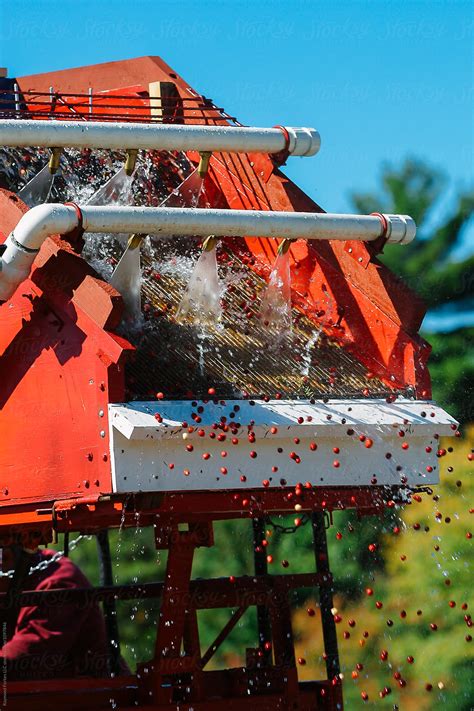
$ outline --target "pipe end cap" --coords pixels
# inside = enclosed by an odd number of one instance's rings
[[[291,155],[296,156],[303,156],[307,157],[315,155],[319,152],[321,145],[321,138],[319,133],[316,129],[307,127],[300,128],[284,127],[289,137],[289,143],[288,150]]]
[[[416,223],[410,216],[404,215],[384,214],[383,217],[387,220],[388,230],[388,237],[387,242],[390,244],[408,244],[412,242],[416,235]]]

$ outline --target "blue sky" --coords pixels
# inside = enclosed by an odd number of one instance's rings
[[[377,186],[383,161],[399,162],[409,154],[424,158],[447,173],[451,182],[443,206],[448,211],[454,192],[473,183],[474,76],[473,71],[474,3],[458,1],[373,1],[261,0],[246,3],[238,0],[163,1],[159,0],[0,0],[0,66],[8,66],[10,75],[20,75],[151,54],[160,55],[194,86],[248,125],[314,125],[322,135],[321,153],[313,159],[292,159],[285,172],[328,211],[348,211],[350,192],[372,190]]]

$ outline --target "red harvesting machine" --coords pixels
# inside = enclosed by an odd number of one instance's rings
[[[107,709],[156,709],[342,709],[343,703],[325,525],[334,510],[352,508],[365,515],[405,502],[413,491],[438,483],[437,437],[454,433],[457,423],[432,402],[427,360],[430,348],[418,335],[425,307],[377,258],[386,243],[406,243],[415,237],[414,223],[408,216],[374,214],[366,216],[327,214],[279,170],[291,155],[313,156],[320,147],[317,131],[307,128],[248,128],[199,93],[156,56],[0,81],[0,481],[0,546],[16,541],[28,550],[75,532],[102,535],[110,528],[140,526],[153,526],[157,548],[168,550],[165,582],[114,587],[110,567],[100,588],[63,590],[60,603],[102,601],[107,616],[117,600],[150,597],[160,599],[154,657],[131,674],[114,674],[119,646],[110,639],[110,674],[103,677],[11,681],[7,689],[10,709]],[[193,554],[199,546],[213,546],[213,521],[246,518],[253,525],[255,567],[248,576],[192,580]],[[311,520],[316,571],[270,575],[263,546],[267,518],[296,513]],[[311,586],[319,597],[327,679],[299,682],[292,632],[290,592]],[[255,606],[259,635],[240,668],[212,669],[211,659],[245,612]],[[29,593],[27,561],[2,597],[2,614],[6,622],[35,596],[58,592]],[[201,648],[197,618],[200,609],[233,608],[228,622],[207,652]],[[216,295],[216,284],[197,279],[190,266],[216,256],[223,292]],[[125,246],[124,258],[142,259],[139,279],[116,282],[113,268]],[[197,285],[201,295],[185,319],[176,317],[185,294]],[[114,170],[133,177],[133,188],[122,205]],[[215,325],[202,316],[212,301]],[[291,298],[291,314],[285,313],[285,299]],[[131,322],[133,302],[140,311]]]

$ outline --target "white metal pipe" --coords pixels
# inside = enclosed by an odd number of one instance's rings
[[[341,214],[271,211],[176,208],[118,207],[85,206],[80,208],[83,216],[83,225],[86,231],[100,233],[142,233],[160,235],[210,236],[223,236],[272,237],[298,239],[372,241],[383,235],[385,219],[387,224],[387,242],[392,243],[411,242],[415,235],[415,222],[407,216],[387,215],[382,217],[375,215],[362,216]]]
[[[0,303],[11,297],[19,285],[28,277],[33,262],[42,244],[49,234],[66,234],[74,229],[78,223],[78,216],[74,208],[56,204],[44,204],[33,208],[23,215],[15,229],[9,236],[3,246],[4,251],[0,259]]]
[[[389,215],[370,215],[366,216],[312,213],[273,212],[187,208],[167,208],[100,206],[78,206],[55,204],[45,204],[33,208],[24,215],[6,241],[0,264],[0,303],[10,298],[20,283],[28,277],[34,259],[46,237],[53,234],[66,234],[81,226],[85,232],[110,234],[117,233],[141,233],[158,235],[197,236],[205,237],[209,235],[225,236],[272,237],[297,239],[342,240],[371,241],[383,236],[390,243],[406,244],[415,237],[416,227],[414,221],[409,216]]]
[[[320,147],[320,134],[313,128],[301,128],[281,127],[269,128],[217,126],[97,122],[22,120],[8,120],[0,120],[0,145],[23,147],[37,146],[48,147],[70,147],[85,148],[167,150],[247,153],[251,152],[275,154],[287,150],[291,154],[297,156],[311,156],[316,154]]]

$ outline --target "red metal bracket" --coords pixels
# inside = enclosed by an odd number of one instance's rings
[[[74,208],[78,219],[78,223],[76,228],[70,232],[61,237],[66,241],[79,253],[81,252],[84,246],[83,234],[84,234],[83,220],[83,216],[80,207],[76,203],[72,202],[67,202],[63,204],[66,206],[70,206]]]

